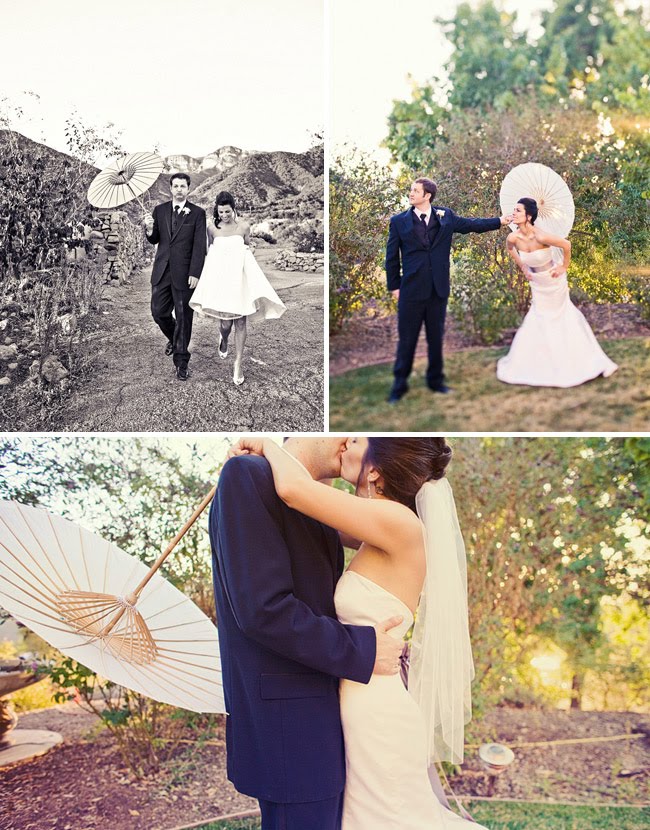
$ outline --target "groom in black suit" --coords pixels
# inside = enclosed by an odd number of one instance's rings
[[[450,251],[453,233],[486,232],[498,229],[509,221],[507,217],[484,219],[471,219],[460,217],[448,208],[437,207],[432,204],[437,190],[437,184],[428,178],[418,178],[411,186],[409,197],[411,208],[391,218],[385,263],[388,288],[398,301],[398,345],[394,371],[394,382],[388,401],[395,404],[408,390],[408,380],[421,327],[425,324],[428,346],[427,386],[434,392],[447,393],[452,390],[445,384],[442,350],[446,310],[450,289]]]
[[[402,620],[396,616],[377,626],[344,625],[337,620],[333,594],[344,567],[343,549],[337,531],[287,506],[276,493],[271,467],[264,457],[244,455],[229,459],[221,471],[209,522],[219,639],[227,711],[226,734],[228,777],[239,791],[259,799],[263,830],[340,830],[345,770],[345,756],[338,698],[339,677],[366,684],[373,673],[386,675],[397,674],[402,643],[386,632]],[[346,438],[296,438],[288,439],[284,448],[304,465],[316,480],[338,476]]]
[[[153,318],[167,339],[165,354],[172,355],[178,379],[184,381],[188,379],[189,347],[192,329],[193,311],[188,305],[200,276],[206,254],[206,215],[203,209],[187,200],[191,178],[186,173],[174,173],[169,180],[172,200],[156,206],[152,215],[147,213],[144,220],[147,240],[158,245],[151,278],[152,287],[151,310]]]

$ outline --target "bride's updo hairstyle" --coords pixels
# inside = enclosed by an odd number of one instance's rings
[[[362,463],[362,468],[357,487],[364,486],[368,471],[374,467],[383,477],[383,494],[389,499],[399,502],[416,511],[415,499],[418,492],[425,482],[443,478],[452,455],[452,450],[443,438],[381,438],[371,437]]]
[[[218,212],[218,207],[220,206],[229,205],[235,214],[235,216],[237,212],[234,198],[231,193],[224,191],[217,193],[213,214],[215,225],[218,228],[220,224]]]
[[[538,208],[536,200],[529,197],[524,197],[518,200],[518,204],[523,204],[527,216],[530,220],[531,224],[533,226],[538,215]]]

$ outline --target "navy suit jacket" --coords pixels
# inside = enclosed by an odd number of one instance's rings
[[[400,300],[420,301],[430,299],[434,290],[439,297],[446,298],[450,293],[450,251],[453,233],[485,232],[501,228],[500,218],[471,219],[458,216],[451,209],[433,206],[429,229],[429,245],[425,245],[416,232],[414,225],[412,208],[391,218],[385,263],[388,291],[400,289]],[[436,225],[433,219],[433,213],[439,210],[445,213],[439,219],[439,229],[436,235],[432,232]]]
[[[181,214],[176,232],[172,234],[171,226],[173,202],[169,201],[156,206],[153,211],[154,225],[151,235],[146,234],[148,241],[158,245],[151,277],[152,286],[161,281],[168,264],[170,269],[172,283],[176,288],[189,290],[188,281],[189,276],[200,278],[207,250],[206,223],[206,214],[202,208],[187,201],[184,207],[189,208],[189,213]]]
[[[342,625],[336,618],[333,597],[336,583],[343,570],[343,552],[336,531],[286,506],[276,494],[271,469],[264,457],[243,456],[230,459],[223,467],[209,518],[213,558],[213,573],[226,708],[228,712],[226,737],[228,777],[240,792],[265,800],[281,803],[316,801],[333,797],[343,790],[345,779],[345,757],[339,709],[338,678],[344,677],[366,684],[374,668],[376,637],[373,627]]]

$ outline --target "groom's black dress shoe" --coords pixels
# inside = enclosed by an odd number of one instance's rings
[[[187,364],[182,364],[176,367],[176,374],[178,379],[183,381],[187,380],[189,375],[188,368]]]
[[[453,392],[452,388],[444,384],[433,386],[435,385],[428,385],[429,390],[433,392],[444,394],[448,394]]]
[[[401,391],[397,391],[393,389],[390,393],[388,399],[387,399],[389,403],[394,404],[398,402],[406,393],[408,390]]]
[[[171,340],[169,340],[165,348],[165,355],[170,357],[173,353],[173,344]]]

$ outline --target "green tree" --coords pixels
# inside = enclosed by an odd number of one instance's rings
[[[437,19],[455,49],[447,66],[451,87],[449,102],[451,106],[463,109],[492,109],[503,110],[512,106],[519,96],[534,89],[540,83],[540,71],[537,60],[525,34],[516,30],[517,15],[499,10],[492,0],[484,0],[475,8],[466,2],[459,5],[452,19]]]
[[[403,196],[403,187],[387,168],[383,167],[365,154],[355,152],[333,159],[330,171],[330,240],[329,295],[330,323],[332,331],[336,331],[348,317],[371,299],[386,300],[387,296],[384,279],[381,271],[390,216],[397,211]]]
[[[489,438],[454,440],[454,457],[450,474],[467,547],[469,566],[470,619],[481,695],[490,702],[508,696],[536,644],[551,641],[567,653],[573,679],[575,705],[579,705],[583,678],[605,644],[601,601],[626,594],[643,599],[648,597],[649,573],[647,554],[640,552],[639,539],[649,549],[648,501],[636,482],[643,475],[622,439],[510,439]]]

